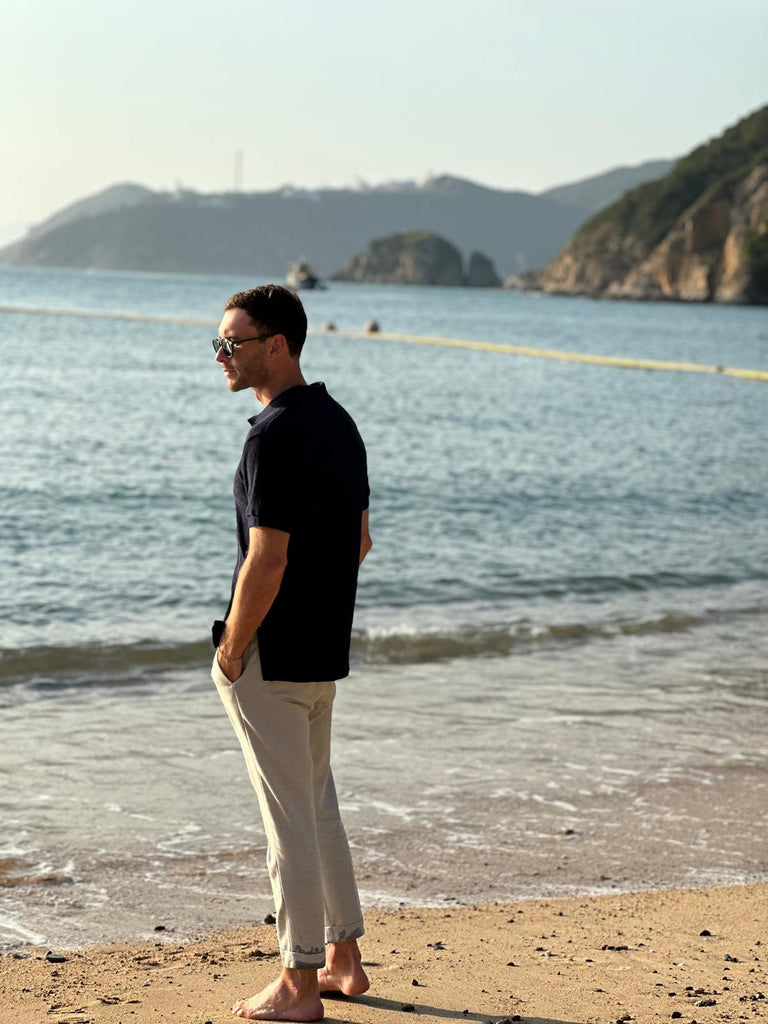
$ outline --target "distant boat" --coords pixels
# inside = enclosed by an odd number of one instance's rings
[[[321,289],[325,288],[325,284],[317,275],[315,266],[309,262],[303,261],[295,261],[290,266],[286,278],[286,283],[288,287],[294,290],[305,289]]]

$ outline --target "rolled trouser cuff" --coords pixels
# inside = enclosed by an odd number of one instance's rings
[[[325,943],[333,943],[358,939],[363,935],[365,930],[362,917],[355,922],[341,927],[335,926],[326,926],[325,931]]]
[[[281,947],[280,953],[282,965],[286,967],[291,968],[316,970],[325,966],[326,957],[325,954],[325,949],[301,951],[282,949]]]

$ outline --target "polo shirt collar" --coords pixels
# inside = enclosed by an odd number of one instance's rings
[[[315,394],[327,391],[323,382],[315,382],[307,385],[295,385],[278,394],[258,415],[249,418],[248,422],[252,425],[268,410],[285,407],[291,403],[302,392],[313,393]]]

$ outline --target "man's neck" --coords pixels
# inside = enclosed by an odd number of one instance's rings
[[[278,379],[270,381],[262,386],[253,388],[254,394],[257,400],[261,405],[266,406],[280,394],[290,388],[301,385],[306,385],[306,381],[300,368],[297,366],[295,370],[282,376]]]

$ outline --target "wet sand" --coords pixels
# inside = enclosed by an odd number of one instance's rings
[[[325,999],[326,1020],[361,1024],[418,1018],[427,1022],[520,1020],[533,1024],[600,1024],[680,1020],[684,1024],[768,1019],[768,884],[694,890],[674,890],[428,909],[368,910],[363,953],[372,982],[371,993],[356,999]],[[252,994],[273,978],[279,968],[273,927],[261,926],[216,933],[190,941],[176,941],[171,931],[157,931],[157,942],[95,946],[73,951],[50,950],[66,960],[45,959],[47,948],[29,948],[0,956],[0,1018],[4,1024],[87,1024],[154,1024],[159,1021],[220,1024],[233,1019],[228,1011],[235,998]]]

